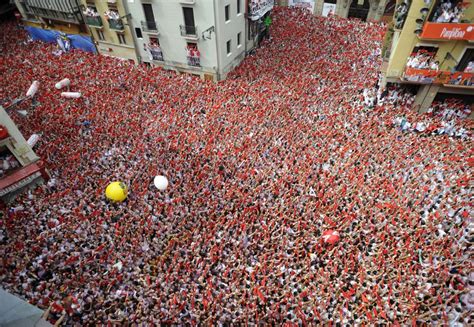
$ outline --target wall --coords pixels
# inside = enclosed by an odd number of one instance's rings
[[[241,13],[237,15],[237,5],[236,0],[215,0],[216,4],[216,25],[219,61],[219,74],[223,75],[230,71],[237,63],[235,62],[237,58],[241,58],[245,53],[245,42],[247,37],[245,28],[246,20],[244,13],[245,13],[245,0],[241,0]],[[225,6],[230,4],[230,20],[226,22],[225,19]],[[231,53],[227,55],[226,42],[231,39]],[[241,45],[237,46],[237,33],[241,32]],[[238,63],[243,59],[239,59]]]
[[[395,30],[395,35],[400,37],[394,39],[393,49],[387,71],[387,78],[397,78],[401,76],[405,68],[407,60],[411,53],[414,47],[422,45],[431,46],[437,46],[438,50],[435,59],[440,62],[440,70],[450,70],[456,66],[456,61],[449,59],[444,60],[446,55],[449,51],[453,57],[459,62],[466,47],[473,46],[466,41],[446,40],[420,40],[414,32],[417,27],[415,20],[421,16],[420,10],[425,7],[424,1],[413,1],[403,28],[403,30]],[[474,13],[474,6],[471,6],[466,13],[466,17],[472,17]]]
[[[127,23],[127,18],[122,18],[125,27],[122,33],[125,37],[126,44],[120,44],[117,33],[116,31],[110,29],[104,14],[109,8],[108,2],[101,0],[91,1],[88,3],[94,3],[96,8],[102,19],[103,26],[100,30],[104,33],[105,39],[103,41],[99,39],[97,31],[99,28],[89,26],[90,32],[97,44],[98,51],[102,54],[108,55],[138,62],[133,37]],[[118,0],[116,3],[116,7],[121,17],[128,15],[122,3],[122,0]],[[87,1],[81,0],[85,8],[87,5]],[[111,4],[111,8],[115,8]]]

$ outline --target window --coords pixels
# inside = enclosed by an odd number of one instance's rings
[[[123,33],[117,33],[118,39],[120,44],[126,44],[126,42],[125,37]]]
[[[237,35],[237,45],[240,46],[241,44],[241,33],[240,31]]]
[[[227,50],[227,54],[230,54],[231,52],[231,40],[228,40],[226,44]]]
[[[230,19],[230,5],[226,5],[225,8],[225,21],[229,21]]]
[[[143,38],[142,32],[140,28],[135,28],[135,31],[137,38],[141,39],[142,38]]]
[[[150,30],[156,30],[156,24],[152,6],[151,4],[143,4],[144,13],[145,15],[147,28]]]
[[[98,38],[99,40],[104,41],[105,39],[105,38],[104,34],[102,30],[97,29],[96,32],[97,30]]]
[[[237,14],[240,14],[241,12],[241,0],[236,0],[237,2]]]

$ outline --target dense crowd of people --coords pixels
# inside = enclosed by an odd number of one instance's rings
[[[0,285],[48,312],[49,320],[62,319],[69,325],[91,325],[135,323],[214,324],[290,323],[304,325],[328,322],[341,326],[369,324],[469,324],[474,303],[474,276],[469,256],[474,234],[471,216],[469,180],[472,173],[472,123],[466,119],[458,123],[470,132],[465,138],[404,133],[391,122],[402,115],[411,122],[426,118],[441,123],[441,118],[412,111],[413,96],[390,88],[378,87],[381,43],[385,26],[353,20],[316,17],[301,9],[276,8],[273,14],[272,37],[230,74],[227,80],[219,83],[201,81],[195,77],[77,51],[54,56],[50,45],[27,41],[23,32],[3,23],[0,36],[0,100],[10,102],[23,94],[34,79],[42,83],[33,109],[24,101],[18,108],[30,111],[26,118],[11,114],[26,137],[34,133],[43,135],[34,149],[46,163],[52,178],[47,184],[23,194],[2,211]],[[109,203],[103,193],[111,181],[123,181],[131,190],[125,203]],[[84,96],[78,99],[62,99],[54,84],[66,77],[71,80],[71,88]],[[321,235],[327,230],[338,230],[341,241],[333,245],[324,244]],[[166,176],[171,184],[166,191],[158,191],[151,182],[157,174]]]
[[[433,21],[437,23],[460,23],[463,17],[465,6],[470,4],[465,2],[461,0],[442,0],[434,10]]]
[[[407,62],[407,67],[419,69],[422,69],[439,70],[439,61],[435,60],[435,54],[424,50],[420,50],[418,51],[413,53],[408,57]]]

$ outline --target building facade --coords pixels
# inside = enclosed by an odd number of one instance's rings
[[[92,36],[96,48],[100,54],[117,57],[134,62],[160,66],[167,69],[199,75],[203,79],[218,81],[226,78],[227,74],[243,60],[247,54],[269,35],[271,21],[270,17],[274,4],[274,0],[15,0],[25,23],[42,28],[49,28],[66,33],[83,33]]]
[[[80,0],[81,2],[84,20],[89,29],[89,33],[94,39],[98,52],[103,55],[108,55],[139,63],[139,59],[132,32],[131,23],[132,17],[126,6],[127,1],[117,0]],[[141,2],[138,0],[134,2]]]
[[[277,4],[284,6],[295,6],[309,8],[316,16],[327,16],[331,14],[346,18],[352,17],[370,21],[378,21],[382,19],[386,8],[393,1],[387,0],[279,0]]]
[[[425,112],[436,98],[455,96],[474,99],[474,23],[474,7],[470,2],[435,0],[417,1],[403,0],[398,2],[393,21],[389,26],[385,39],[382,54],[385,61],[383,67],[384,83],[401,83],[415,88],[417,93],[415,101],[416,108],[420,112]]]
[[[71,34],[88,34],[87,28],[84,22],[81,10],[81,5],[80,0],[14,0],[18,10],[22,16],[25,23],[27,25],[48,30],[53,30]]]
[[[194,74],[208,80],[220,80],[225,79],[228,73],[244,59],[246,54],[255,46],[259,44],[266,30],[264,20],[273,7],[273,0],[179,0],[172,1],[165,0],[144,0],[140,1],[127,1],[123,3],[130,15],[129,26],[133,32],[133,36],[140,62],[156,65],[169,69]]]
[[[48,180],[49,176],[44,166],[9,116],[6,110],[0,105],[0,160],[2,164],[0,168],[0,201],[7,203],[16,196],[19,192],[32,185]]]

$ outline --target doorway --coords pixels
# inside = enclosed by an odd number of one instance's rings
[[[369,0],[352,0],[348,15],[348,18],[357,18],[362,20],[366,22],[370,7],[370,3]]]

